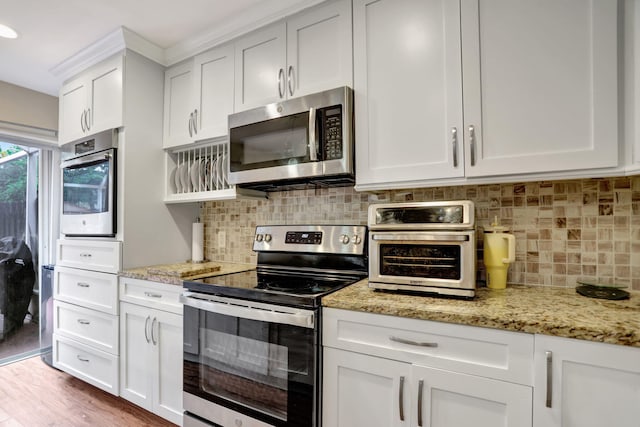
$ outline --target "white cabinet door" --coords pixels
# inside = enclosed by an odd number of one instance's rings
[[[447,0],[354,0],[354,67],[356,155],[356,182],[358,186],[405,182],[410,186],[419,180],[464,176],[464,163],[462,141],[462,102],[459,3]]]
[[[466,140],[467,176],[478,176],[531,173],[617,166],[618,157],[617,68],[617,1],[552,0],[462,0],[461,9],[465,136]]]
[[[627,427],[638,427],[640,420],[640,349],[615,345],[536,335],[535,339],[534,416],[534,427],[599,427],[604,426]]]
[[[412,399],[410,395],[412,387],[410,383],[411,364],[324,347],[323,374],[323,391],[322,426],[327,427],[353,427],[357,426],[378,427],[387,427],[410,426]]]
[[[182,316],[162,311],[152,310],[151,331],[151,339],[154,349],[154,356],[157,369],[153,376],[153,404],[155,413],[181,426],[183,413],[182,396],[183,384],[182,377],[183,355],[182,350],[183,332],[183,323]]]
[[[149,310],[143,307],[126,303],[121,303],[120,326],[120,358],[121,362],[120,371],[120,396],[152,412],[152,383],[156,374],[152,356],[152,352],[150,332],[150,324],[153,318]]]
[[[85,115],[88,95],[87,94],[87,82],[83,79],[78,79],[64,85],[60,90],[59,99],[59,139],[61,143],[72,141],[81,137],[85,134]]]
[[[163,144],[165,148],[182,145],[190,142],[193,134],[191,117],[194,103],[192,99],[193,75],[193,63],[189,61],[167,69],[165,73],[164,115],[163,132]]]
[[[287,21],[287,50],[286,91],[288,97],[295,97],[343,86],[352,86],[353,78],[351,5],[349,1],[341,0],[328,3],[291,19]]]
[[[88,134],[92,134],[113,128],[117,128],[123,125],[123,56],[119,55],[102,63],[88,78],[88,82],[91,96],[88,102],[87,120],[89,124]]]
[[[195,139],[199,140],[223,136],[228,133],[228,128],[227,116],[234,112],[234,46],[227,46],[220,48],[214,49],[194,57],[194,68],[193,89],[195,97]]]
[[[285,98],[286,90],[286,25],[282,23],[267,28],[242,38],[235,43],[235,110],[240,111],[268,104]]]
[[[413,425],[429,427],[494,427],[498,426],[519,427],[532,427],[532,391],[531,387],[475,376],[413,365],[412,379],[414,390],[410,390],[411,395],[417,396],[417,408],[412,416],[416,420]]]

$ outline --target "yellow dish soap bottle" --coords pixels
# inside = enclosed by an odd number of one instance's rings
[[[487,287],[493,289],[505,289],[507,281],[507,271],[510,263],[515,262],[515,238],[513,235],[506,233],[507,228],[500,225],[496,215],[490,227],[486,227],[484,231],[484,262],[486,269],[486,273]]]

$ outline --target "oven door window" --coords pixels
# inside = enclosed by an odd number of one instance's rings
[[[63,168],[63,212],[65,215],[82,214],[92,214],[108,212],[110,208],[109,203],[109,191],[110,163],[109,159],[101,159],[94,161],[66,167]]]
[[[380,249],[380,257],[379,262],[381,275],[413,277],[422,277],[440,279],[461,280],[461,255],[462,247],[458,244],[449,245],[443,244],[426,245],[422,244],[397,244],[381,244]]]
[[[230,170],[234,172],[248,170],[305,163],[311,162],[309,151],[309,111],[305,112],[230,129]]]
[[[198,317],[199,330],[197,347],[190,347],[198,353],[192,355],[185,347],[185,391],[234,409],[277,426],[310,425],[313,412],[315,374],[315,361],[317,346],[313,329],[246,319],[199,310]],[[187,312],[195,309],[185,306],[185,317]],[[185,329],[194,327],[185,325]]]

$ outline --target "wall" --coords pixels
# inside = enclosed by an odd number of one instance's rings
[[[0,121],[44,129],[55,130],[58,128],[58,98],[28,89],[0,81]]]
[[[626,285],[640,290],[640,176],[615,178],[446,187],[374,193],[359,193],[348,187],[341,188],[270,193],[268,200],[217,201],[204,203],[201,208],[201,216],[205,225],[205,252],[208,259],[233,262],[255,263],[256,257],[251,248],[255,225],[268,224],[337,223],[366,224],[368,203],[379,201],[419,201],[469,199],[475,202],[478,228],[478,263],[479,279],[484,280],[482,261],[482,227],[489,225],[496,214],[503,224],[510,227],[517,240],[516,261],[510,268],[508,282],[534,285],[574,287],[578,278]]]

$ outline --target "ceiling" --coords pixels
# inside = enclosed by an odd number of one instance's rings
[[[0,0],[0,24],[9,25],[18,32],[19,38],[12,40],[0,38],[0,80],[37,91],[56,96],[62,83],[62,77],[54,75],[50,70],[81,50],[122,26],[127,28],[163,49],[169,49],[193,39],[200,39],[214,33],[218,38],[221,31],[231,32],[251,27],[248,19],[258,23],[302,7],[310,2],[306,0],[82,0]]]

